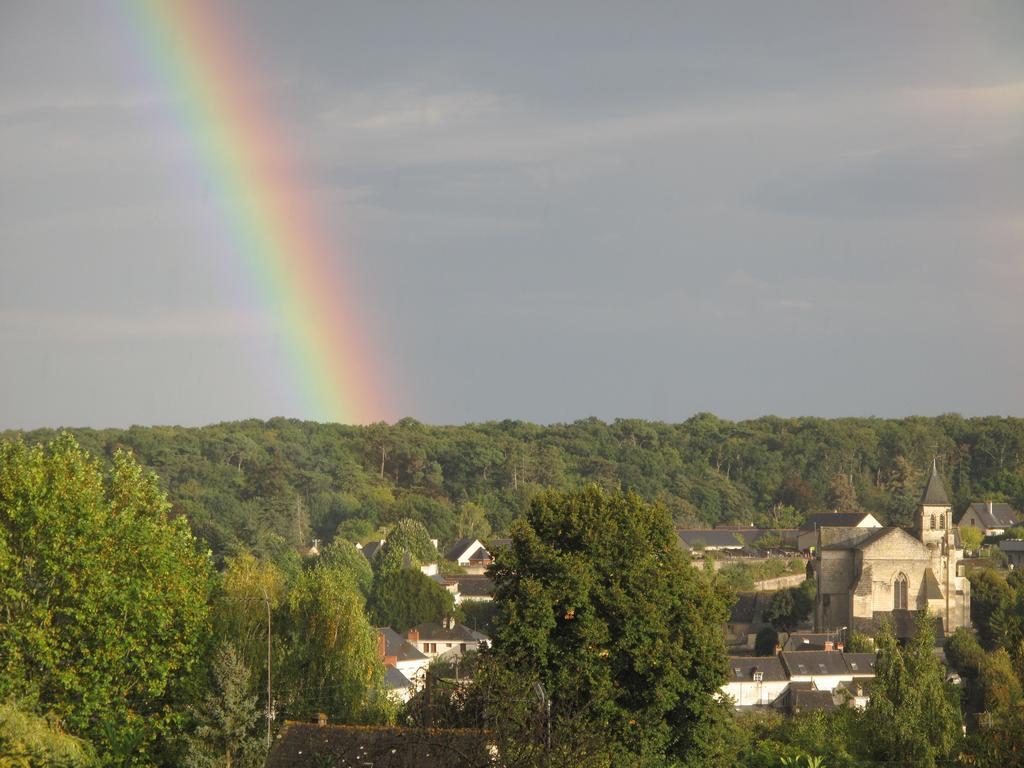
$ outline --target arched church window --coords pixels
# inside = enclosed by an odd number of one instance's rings
[[[895,579],[893,587],[893,606],[894,610],[908,609],[908,589],[907,578],[905,574],[901,573]]]
[[[937,526],[936,525],[936,516],[933,512],[930,517],[930,529],[935,530]]]
[[[944,530],[946,527],[946,515],[945,513],[940,516],[940,528]]]

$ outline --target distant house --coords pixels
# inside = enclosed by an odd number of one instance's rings
[[[763,625],[762,616],[764,610],[770,603],[773,593],[769,592],[747,592],[738,594],[737,599],[731,608],[729,620],[725,628],[726,645],[754,648],[757,630]]]
[[[731,526],[711,529],[694,529],[678,528],[676,532],[679,543],[682,548],[689,551],[713,551],[740,550],[753,548],[766,538],[777,541],[779,548],[792,549],[797,545],[797,531],[793,529],[763,529],[741,526]]]
[[[386,546],[386,540],[383,539],[363,544],[356,543],[355,546],[372,564],[374,560],[383,550]],[[433,576],[437,574],[439,569],[437,563],[428,563],[420,566],[420,571],[428,576]],[[436,539],[431,539],[432,544],[437,548],[438,544]]]
[[[724,696],[728,696],[737,708],[770,706],[790,713],[819,709],[831,709],[844,704],[863,707],[867,702],[871,682],[875,676],[875,654],[858,654],[844,653],[838,650],[782,652],[776,656],[758,657],[729,657],[729,678],[719,691]]]
[[[765,657],[729,657],[729,679],[721,689],[722,694],[729,697],[736,707],[762,706],[766,707],[772,704],[785,692],[789,685],[789,679],[785,669],[777,656]]]
[[[468,729],[427,729],[356,725],[333,725],[310,723],[286,722],[272,748],[265,764],[265,768],[320,768],[324,766],[375,766],[379,768],[458,768],[493,765],[495,750],[488,732]]]
[[[493,599],[494,589],[494,582],[486,575],[475,574],[455,575],[447,576],[438,574],[430,578],[446,589],[453,597],[454,604],[459,605],[464,602],[485,602]]]
[[[850,513],[841,513],[835,511],[831,513],[817,514],[809,516],[800,530],[798,541],[798,546],[801,551],[807,551],[816,546],[818,537],[818,529],[822,527],[861,528],[879,528],[883,525],[872,515],[866,512]]]
[[[959,526],[976,528],[985,536],[1001,536],[1010,528],[1021,524],[1022,515],[1008,503],[987,501],[972,503],[960,518]]]
[[[406,635],[407,640],[421,652],[431,659],[443,656],[460,656],[468,651],[475,651],[489,642],[489,637],[455,621],[448,616],[442,623],[426,622],[410,629]]]
[[[406,702],[411,696],[418,684],[422,681],[423,675],[429,664],[430,659],[413,644],[389,627],[378,627],[378,655],[385,663],[385,686],[393,698]]]
[[[1004,540],[999,543],[1000,549],[1006,554],[1010,566],[1015,569],[1024,566],[1024,540],[1020,539]]]
[[[479,539],[471,538],[463,538],[453,544],[445,554],[445,559],[458,564],[471,574],[483,574],[486,569],[493,561],[493,557],[484,544]]]

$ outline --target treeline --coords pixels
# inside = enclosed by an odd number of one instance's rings
[[[835,419],[766,417],[737,423],[701,413],[679,425],[622,418],[608,424],[594,418],[547,427],[513,420],[442,428],[406,418],[393,425],[349,426],[280,419],[227,423],[199,428],[145,427],[70,430],[86,450],[108,459],[124,447],[161,477],[177,515],[184,515],[219,557],[243,547],[259,551],[335,538],[367,539],[399,519],[418,519],[443,544],[461,536],[505,533],[541,488],[574,489],[593,482],[606,489],[631,490],[666,507],[677,523],[685,525],[752,524],[763,526],[798,526],[808,514],[831,509],[865,509],[889,524],[908,523],[933,458],[937,459],[958,513],[972,500],[990,499],[1024,503],[1024,418],[964,418],[955,414],[900,419],[854,418]],[[46,442],[56,435],[51,429],[23,433],[27,442]]]

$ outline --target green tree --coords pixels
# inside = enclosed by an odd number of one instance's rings
[[[933,653],[934,637],[934,618],[925,611],[919,614],[915,634],[904,648],[894,638],[891,626],[885,625],[875,638],[879,654],[870,703],[865,713],[865,732],[872,735],[864,744],[876,759],[929,768],[944,763],[956,755],[961,743],[962,722],[957,691],[946,682],[943,666]]]
[[[763,614],[763,619],[777,629],[781,631],[790,632],[802,623],[807,620],[814,608],[814,582],[809,580],[798,587],[787,588],[776,592]]]
[[[754,652],[756,656],[766,656],[775,655],[776,647],[779,642],[779,635],[775,628],[770,626],[760,628],[756,636],[755,641]]]
[[[973,571],[969,574],[971,585],[971,621],[977,631],[981,644],[988,649],[993,649],[996,645],[992,623],[993,618],[1003,615],[1001,609],[1012,602],[1014,595],[1005,578],[994,570],[986,568]]]
[[[65,433],[54,440],[47,450],[18,441],[0,446],[0,587],[4,609],[0,614],[0,696],[23,696],[56,713],[74,733],[88,737],[102,753],[111,753],[118,733],[140,733],[139,750],[146,749],[179,724],[184,709],[180,706],[197,664],[207,628],[211,566],[207,554],[200,552],[184,518],[169,519],[168,504],[153,475],[144,472],[128,453],[116,452],[109,476]]]
[[[453,612],[453,597],[447,590],[417,570],[409,569],[381,571],[374,582],[369,602],[373,622],[379,626],[389,626],[399,633],[404,633],[411,627],[429,621],[438,621]]]
[[[0,704],[0,768],[91,768],[98,765],[94,751],[90,744],[63,731],[55,718],[39,716],[25,711],[12,702]]]
[[[429,533],[421,522],[410,519],[401,519],[389,530],[383,550],[374,558],[374,569],[379,572],[402,569],[407,563],[413,567],[436,562],[439,556],[437,549],[432,542]]]
[[[281,689],[280,699],[288,717],[308,718],[321,711],[329,714],[332,720],[354,722],[377,720],[388,715],[385,697],[373,697],[373,692],[380,689],[383,678],[383,664],[377,653],[377,634],[366,618],[364,600],[350,572],[325,562],[318,562],[312,568],[302,572],[290,587],[282,607],[281,632],[278,646],[281,659],[275,690]]]
[[[649,506],[634,494],[609,494],[592,485],[577,493],[544,492],[535,498],[525,519],[514,526],[512,548],[502,553],[493,571],[502,618],[492,652],[497,665],[522,683],[537,682],[551,704],[551,728],[558,732],[570,723],[577,739],[586,736],[601,744],[607,759],[617,765],[658,765],[669,755],[695,764],[720,760],[726,711],[714,696],[725,677],[726,663],[721,627],[727,616],[726,603],[701,573],[690,566],[679,549],[670,518],[663,508]]]
[[[256,697],[249,693],[249,671],[230,643],[224,643],[217,652],[213,666],[213,684],[197,711],[198,726],[194,734],[187,738],[187,750],[185,760],[186,768],[255,768],[261,765],[266,754],[265,743],[257,734],[257,724],[262,720]]]
[[[965,549],[970,552],[975,552],[981,547],[984,537],[981,531],[971,526],[961,526],[959,530],[962,542]]]

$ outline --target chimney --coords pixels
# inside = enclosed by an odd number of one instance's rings
[[[780,654],[782,650],[782,646],[780,644],[776,643],[774,650],[774,653],[776,656]]]
[[[431,542],[436,550],[440,549],[439,548],[439,540],[437,539],[430,539]]]
[[[384,635],[382,631],[378,631],[377,642],[377,656],[382,659],[386,657],[386,640]]]
[[[328,717],[326,713],[321,712],[317,714],[316,719],[317,725],[320,727],[325,727],[328,723]]]
[[[993,503],[990,499],[987,503],[987,508],[989,516],[990,515],[992,515],[993,511]]]
[[[832,640],[826,640],[824,644],[824,652],[830,652],[834,650],[834,645]]]
[[[389,656],[384,656],[383,660],[385,666],[397,666],[397,655],[393,655]]]
[[[444,617],[443,622],[444,629],[449,630],[453,629],[454,625],[454,617],[450,615]]]
[[[418,643],[420,639],[419,633],[417,629],[413,628],[407,631],[406,637],[409,642],[414,643]]]
[[[844,651],[844,643],[839,642],[841,643],[837,643],[835,647],[837,651],[842,652]]]

